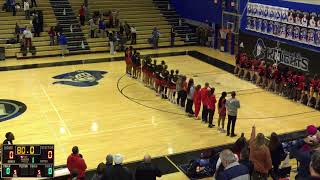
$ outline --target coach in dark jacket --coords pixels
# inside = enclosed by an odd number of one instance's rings
[[[151,159],[150,155],[145,155],[144,160],[144,162],[139,165],[136,170],[135,175],[135,180],[156,180],[156,177],[160,177],[162,176],[161,172],[156,166],[151,163]]]
[[[221,164],[222,162],[223,167],[225,167],[224,170],[217,175],[216,180],[250,180],[249,171],[247,167],[243,165],[238,163],[236,158],[233,152],[229,150],[225,150],[220,153]]]
[[[122,166],[123,160],[123,156],[119,154],[116,154],[114,157],[114,162],[115,164],[111,170],[111,180],[133,180],[133,178],[132,174],[129,170],[128,168]]]

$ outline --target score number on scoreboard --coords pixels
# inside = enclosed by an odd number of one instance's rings
[[[54,173],[54,145],[3,145],[2,152],[2,178],[9,177],[53,177]]]

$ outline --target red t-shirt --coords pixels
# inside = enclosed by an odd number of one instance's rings
[[[67,160],[67,167],[70,173],[72,173],[75,169],[78,173],[78,179],[85,177],[85,171],[87,168],[87,166],[83,158],[82,158],[78,155],[71,154],[71,156],[70,154]]]
[[[194,93],[193,98],[194,104],[201,104],[201,91],[200,90],[196,90]]]
[[[215,95],[211,95],[207,97],[209,98],[208,99],[207,103],[208,109],[213,110],[214,112],[215,109],[216,99]]]
[[[85,11],[84,7],[80,7],[82,8],[79,10],[79,15],[81,16],[85,16]]]
[[[297,79],[298,83],[297,81],[298,85],[298,89],[300,90],[304,90],[305,79],[304,75],[299,75],[301,76],[297,76]]]
[[[314,89],[318,87],[319,81],[316,79],[312,79],[310,85],[310,87],[314,88]]]
[[[201,101],[203,105],[203,106],[207,106],[208,93],[209,89],[204,87],[205,88],[201,88],[200,93],[201,97]]]

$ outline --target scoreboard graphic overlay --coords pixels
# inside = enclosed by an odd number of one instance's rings
[[[2,150],[2,178],[11,177],[54,177],[54,144],[43,145],[37,144],[20,145],[14,144],[16,145],[3,145]]]

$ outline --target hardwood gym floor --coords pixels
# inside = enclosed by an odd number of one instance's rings
[[[15,144],[55,144],[55,165],[62,165],[66,163],[66,158],[71,152],[72,146],[78,145],[90,170],[95,168],[99,162],[104,161],[107,153],[120,153],[124,155],[127,162],[141,159],[145,153],[149,153],[153,156],[161,156],[234,142],[237,138],[230,138],[218,132],[216,128],[210,129],[199,121],[186,117],[182,108],[156,97],[154,92],[144,86],[138,81],[124,75],[125,64],[121,61],[40,68],[0,72],[0,80],[3,84],[1,89],[2,99],[8,99],[20,101],[27,105],[27,112],[13,119],[1,122],[0,135],[11,130],[16,136]],[[189,55],[161,57],[156,59],[166,61],[170,69],[179,68],[181,73],[194,78],[196,84],[203,84],[207,81],[216,88],[217,99],[223,91],[229,91],[236,90],[241,104],[236,130],[239,135],[243,131],[249,138],[251,127],[254,123],[259,131],[268,135],[272,132],[283,133],[302,129],[308,125],[318,122],[320,116],[319,112],[269,92],[263,90],[224,71],[190,56]],[[87,70],[108,71],[100,81],[98,85],[89,87],[77,87],[52,83],[58,80],[51,78],[57,75],[79,70]],[[28,60],[9,60],[0,62],[0,66],[12,66],[24,64],[35,64],[60,61],[67,61],[92,58],[111,57],[106,54],[91,54],[78,56],[47,58]],[[208,48],[196,47],[182,47],[157,50],[143,50],[141,54],[176,52],[190,50],[195,50],[232,64],[232,57]],[[183,179],[186,177],[180,173],[174,173],[163,177],[163,179]],[[115,55],[122,57],[122,53]]]

